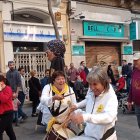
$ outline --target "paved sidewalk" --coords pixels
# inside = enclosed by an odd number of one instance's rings
[[[134,114],[125,114],[119,113],[118,117],[118,121],[116,125],[117,134],[118,138],[118,140],[140,140],[140,130],[138,128],[136,118]],[[43,139],[45,135],[45,128],[40,126],[37,131],[35,131],[35,127],[37,118],[35,117],[31,117],[31,107],[26,105],[25,107],[25,111],[29,117],[28,118],[24,123],[20,124],[20,127],[14,127],[15,133],[16,131],[17,140],[43,140]],[[6,134],[4,134],[4,140],[8,140],[8,138]]]

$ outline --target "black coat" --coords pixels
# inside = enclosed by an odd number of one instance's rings
[[[110,68],[108,68],[107,72],[108,76],[111,80],[111,82],[114,86],[116,83],[114,76],[113,71],[111,68]]]
[[[39,99],[39,95],[41,91],[41,85],[38,78],[32,77],[31,77],[28,82],[29,84],[29,96],[31,101],[38,100]]]

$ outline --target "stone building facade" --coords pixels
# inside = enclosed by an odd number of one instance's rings
[[[133,63],[133,55],[137,52],[136,47],[138,51],[138,46],[136,46],[136,40],[138,41],[140,37],[131,38],[131,36],[139,36],[140,32],[138,27],[140,18],[140,2],[136,0],[136,1],[131,0],[127,1],[123,0],[76,0],[71,2],[70,13],[71,13],[70,20],[71,43],[72,57],[72,61],[78,66],[81,60],[84,60],[89,68],[91,68],[95,65],[102,65],[102,66],[106,65],[111,64],[117,67],[121,65],[121,60],[125,59],[129,62]],[[133,26],[129,27],[133,22],[137,23]]]

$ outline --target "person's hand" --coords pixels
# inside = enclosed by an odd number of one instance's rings
[[[70,116],[70,120],[76,124],[80,124],[84,122],[83,115],[80,113],[72,113]]]
[[[14,99],[18,96],[17,95],[14,91],[12,97],[13,95],[13,99]]]
[[[59,101],[64,99],[65,98],[61,95],[55,95],[52,97],[53,101],[58,100],[59,100]]]
[[[132,109],[132,103],[128,102],[127,105],[128,110],[131,111]]]
[[[72,112],[77,109],[77,106],[76,105],[72,105],[70,108],[70,112]]]
[[[2,91],[2,85],[0,83],[0,91]]]

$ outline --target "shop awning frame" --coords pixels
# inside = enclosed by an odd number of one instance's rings
[[[120,38],[106,37],[97,37],[83,36],[79,36],[78,39],[82,41],[96,41],[109,42],[129,42],[130,41],[129,38],[125,37],[124,38]]]

